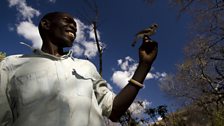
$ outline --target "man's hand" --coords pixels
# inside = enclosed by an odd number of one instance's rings
[[[158,50],[158,46],[157,42],[151,40],[149,37],[145,35],[143,39],[143,42],[139,49],[139,65],[144,64],[150,65],[149,66],[150,68],[157,55]]]

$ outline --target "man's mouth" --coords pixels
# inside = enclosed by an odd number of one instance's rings
[[[69,31],[68,34],[70,37],[75,38],[75,37],[74,33],[73,33]]]

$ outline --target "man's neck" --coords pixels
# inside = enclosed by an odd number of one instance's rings
[[[54,43],[48,42],[43,42],[43,44],[41,50],[46,53],[56,56],[60,57],[61,56],[64,54],[63,49],[64,48],[60,48],[53,44]]]

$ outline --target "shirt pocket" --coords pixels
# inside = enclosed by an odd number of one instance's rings
[[[87,97],[91,98],[92,97],[93,89],[93,79],[92,77],[88,75],[83,73],[84,72],[80,73],[79,73],[73,69],[73,75],[75,78],[75,83],[74,81],[75,87],[75,91],[74,91],[76,95],[80,96]]]
[[[76,95],[84,97],[87,97],[91,98],[92,96],[93,89],[92,86],[92,80],[88,79],[88,80],[77,79],[76,82],[77,84],[76,89],[75,93],[76,91]]]
[[[50,95],[51,89],[51,85],[49,85],[48,81],[48,77],[47,72],[43,70],[44,71],[40,71],[26,74],[27,75],[22,75],[15,78],[15,82],[17,91],[20,101],[23,105],[27,105],[32,103],[36,101],[42,99],[40,98],[46,97],[49,93]]]

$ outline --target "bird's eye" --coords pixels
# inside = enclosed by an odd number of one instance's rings
[[[158,27],[158,25],[156,24],[154,24],[154,27]]]

